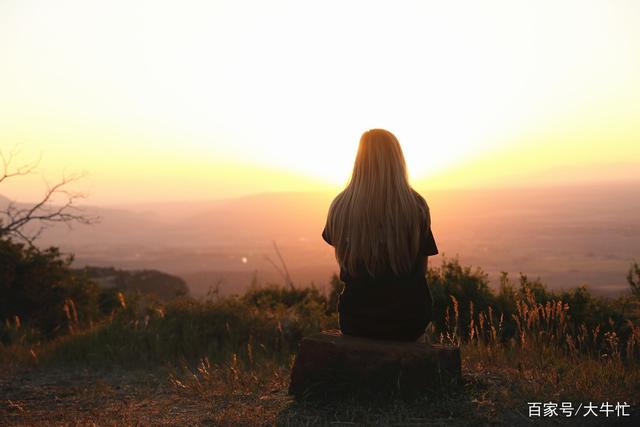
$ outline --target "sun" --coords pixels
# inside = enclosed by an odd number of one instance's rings
[[[463,8],[448,2],[332,2],[319,8],[305,2],[257,1],[249,8],[242,2],[155,2],[151,7],[143,2],[114,3],[98,8],[88,2],[70,0],[64,4],[18,2],[0,17],[0,57],[4,58],[0,83],[0,141],[23,143],[45,154],[42,167],[59,174],[61,170],[89,171],[95,179],[95,198],[106,193],[134,198],[150,195],[161,198],[167,188],[179,188],[202,197],[270,191],[299,190],[322,185],[340,186],[349,178],[360,135],[369,128],[384,128],[396,134],[403,149],[411,178],[417,180],[444,173],[504,148],[527,154],[517,166],[531,173],[545,169],[550,161],[559,168],[579,162],[582,168],[598,162],[640,162],[640,152],[637,148],[640,87],[639,27],[632,17],[637,16],[638,4],[613,2],[549,5],[497,1],[469,2]],[[512,174],[514,156],[485,165],[490,181],[478,168],[459,182],[489,182]]]

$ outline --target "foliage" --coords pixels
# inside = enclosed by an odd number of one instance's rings
[[[101,267],[87,266],[76,271],[76,273],[94,281],[101,285],[103,288],[112,290],[111,295],[117,295],[117,292],[127,292],[131,293],[136,292],[155,295],[159,299],[165,301],[178,297],[187,295],[189,290],[184,280],[179,277],[155,270],[151,270],[129,271],[116,269],[112,267]]]
[[[145,366],[149,363],[177,363],[183,360],[194,364],[200,357],[206,357],[212,361],[220,361],[236,353],[245,364],[251,364],[254,357],[266,357],[286,363],[302,337],[320,330],[337,327],[337,314],[326,314],[324,301],[308,297],[315,294],[303,289],[292,293],[266,293],[270,297],[282,295],[297,301],[289,307],[281,301],[266,303],[266,299],[257,299],[233,296],[213,301],[198,301],[188,298],[181,298],[151,307],[143,299],[125,301],[124,306],[111,318],[81,334],[52,342],[42,350],[44,359],[65,363],[80,362],[101,365],[114,363],[130,366]]]
[[[460,334],[465,335],[469,332],[466,327],[469,323],[469,315],[472,304],[475,310],[487,310],[488,306],[494,302],[494,297],[489,285],[488,276],[480,268],[462,267],[457,259],[443,259],[441,266],[434,268],[429,268],[427,275],[427,280],[433,296],[433,321],[437,329],[443,330],[448,309],[453,308],[459,312],[461,329]]]
[[[328,310],[331,312],[338,312],[339,297],[343,290],[345,284],[340,279],[338,275],[334,273],[331,278],[330,283],[330,288],[328,300]]]
[[[289,308],[303,303],[312,301],[317,304],[327,307],[327,299],[323,293],[316,287],[299,288],[283,287],[275,285],[270,285],[263,287],[258,286],[254,284],[242,297],[242,300],[248,304],[260,308],[266,308],[273,309],[279,306]]]
[[[50,280],[45,285],[68,292],[54,297],[51,288],[40,293],[54,302],[46,307],[57,314],[46,321],[64,325],[70,323],[65,314],[65,302],[73,298],[79,319],[71,335],[41,344],[23,337],[24,343],[35,347],[43,360],[131,363],[194,361],[204,356],[215,362],[236,354],[244,364],[260,353],[285,363],[295,351],[301,337],[325,329],[338,327],[337,301],[344,285],[335,274],[327,295],[314,286],[306,288],[253,285],[244,295],[197,301],[186,296],[163,302],[142,293],[123,293],[114,288],[96,293],[96,286],[68,272],[68,260],[62,260],[55,250],[43,253],[19,246],[4,244],[26,258],[45,257],[51,270],[36,270]],[[427,279],[434,299],[433,327],[427,331],[430,340],[456,344],[473,343],[494,347],[501,345],[526,347],[532,345],[570,353],[575,351],[597,357],[614,354],[628,358],[640,354],[640,328],[637,324],[638,307],[628,303],[627,299],[611,300],[592,296],[584,286],[557,294],[547,290],[540,282],[521,274],[516,286],[503,272],[497,292],[490,287],[487,276],[481,269],[461,266],[457,259],[444,259],[440,266],[429,268]],[[84,319],[95,313],[93,328]],[[8,321],[5,331],[15,331],[15,326]],[[12,302],[2,306],[5,310],[16,305]],[[4,268],[2,277],[9,277],[9,270]],[[33,324],[39,327],[38,316],[34,316]],[[21,311],[21,319],[29,319],[28,315]]]
[[[465,391],[461,394],[428,396],[415,407],[394,403],[383,410],[370,402],[348,402],[343,405],[315,407],[302,404],[281,409],[277,418],[285,424],[330,424],[342,419],[370,423],[404,424],[417,420],[462,420],[461,425],[479,425],[496,422],[511,425],[522,423],[522,415],[515,407],[526,411],[526,402],[548,399],[555,401],[633,401],[640,391],[640,340],[639,307],[628,298],[613,300],[594,297],[585,286],[558,293],[550,292],[543,284],[524,275],[514,282],[503,272],[496,290],[491,289],[486,274],[479,268],[462,267],[457,260],[444,260],[441,265],[429,270],[428,277],[435,303],[434,328],[428,331],[427,341],[458,345],[462,348]],[[334,274],[327,296],[315,288],[254,286],[244,295],[197,301],[184,296],[164,303],[141,294],[102,294],[102,302],[109,310],[103,319],[84,329],[47,341],[31,342],[27,340],[0,347],[0,365],[72,366],[87,365],[98,368],[120,366],[128,368],[169,366],[171,384],[187,396],[195,397],[214,405],[215,420],[221,424],[246,424],[247,418],[264,424],[263,413],[257,411],[273,404],[274,389],[284,395],[292,362],[301,338],[324,329],[337,328],[337,302],[343,285]]]
[[[628,273],[626,278],[628,283],[631,288],[633,295],[640,299],[640,266],[637,262],[633,262],[633,263]]]
[[[98,318],[98,286],[83,278],[75,276],[69,267],[73,259],[72,255],[64,257],[56,247],[42,250],[6,239],[0,239],[0,292],[3,296],[0,300],[0,317],[5,325],[0,326],[0,337],[5,344],[10,338],[12,328],[32,329],[48,338],[76,329],[87,327]]]

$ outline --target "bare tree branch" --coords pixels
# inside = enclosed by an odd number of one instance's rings
[[[264,255],[264,258],[271,263],[278,273],[282,276],[284,280],[286,285],[290,287],[291,289],[295,289],[295,287],[289,273],[288,269],[284,260],[275,241],[272,241],[273,245],[280,261],[282,265],[282,268],[278,267],[278,265],[266,255]]]
[[[0,148],[0,158],[2,161],[2,173],[0,176],[0,184],[6,179],[17,176],[31,174],[36,168],[39,164],[41,160],[41,152],[39,155],[38,159],[33,162],[24,164],[18,167],[16,167],[14,171],[10,171],[11,164],[14,159],[19,153],[19,148],[16,144],[6,156]]]
[[[88,197],[84,193],[68,190],[68,185],[83,178],[87,175],[83,173],[63,176],[61,180],[54,185],[50,185],[45,181],[47,188],[40,201],[28,207],[20,207],[11,200],[6,207],[0,211],[0,237],[14,237],[27,243],[32,246],[34,241],[38,238],[46,228],[56,223],[64,223],[71,230],[71,224],[75,222],[88,225],[99,222],[99,217],[85,214],[84,209],[76,205],[76,201]],[[6,155],[0,151],[3,169],[0,175],[0,183],[10,178],[27,175],[33,173],[40,162],[41,156],[34,162],[22,165],[13,169],[11,165],[18,152],[16,146]],[[27,232],[26,225],[38,223],[38,227],[35,231]],[[60,195],[64,199],[63,203],[54,204]]]

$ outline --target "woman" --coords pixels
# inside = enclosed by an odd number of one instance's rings
[[[422,335],[431,318],[432,298],[425,276],[428,256],[438,253],[431,229],[429,209],[425,200],[409,184],[404,157],[398,141],[391,132],[381,129],[372,129],[364,133],[360,140],[351,179],[347,186],[332,202],[322,235],[325,241],[335,247],[335,255],[340,267],[340,278],[345,284],[338,303],[340,329],[344,334],[381,339],[414,341]]]

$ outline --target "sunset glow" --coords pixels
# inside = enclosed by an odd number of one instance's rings
[[[65,171],[87,171],[91,176],[81,189],[89,190],[91,203],[224,197],[266,191],[335,189],[347,180],[361,132],[371,127],[384,127],[395,133],[402,144],[413,180],[432,187],[520,184],[535,182],[542,173],[548,180],[640,179],[640,5],[636,2],[507,2],[372,2],[230,1],[226,2],[34,1],[0,2],[0,147],[4,152],[18,143],[25,161],[43,154],[40,170],[52,180]],[[0,190],[22,200],[36,199],[42,189],[39,177]]]

